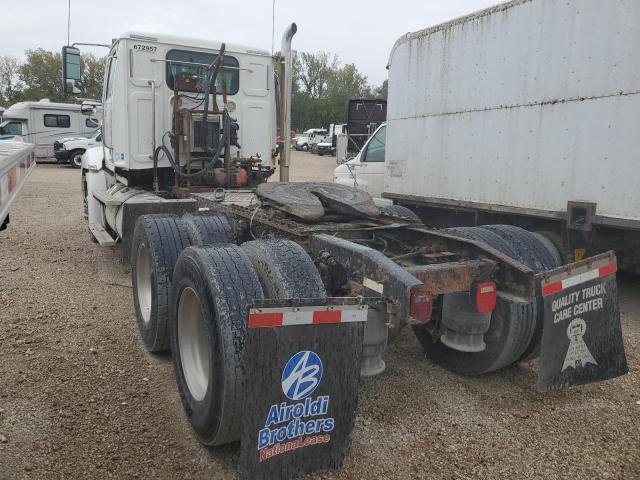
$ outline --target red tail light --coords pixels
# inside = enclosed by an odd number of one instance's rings
[[[481,282],[475,285],[475,298],[476,308],[479,313],[488,313],[494,311],[496,306],[497,288],[495,282]]]
[[[411,294],[410,307],[410,314],[416,322],[424,324],[428,323],[431,320],[433,304],[433,296],[431,292],[421,291],[416,291]]]

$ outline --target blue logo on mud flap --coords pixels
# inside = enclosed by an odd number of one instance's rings
[[[283,369],[282,378],[282,388],[285,395],[291,400],[297,401],[305,398],[312,394],[320,383],[323,372],[323,366],[320,357],[315,353],[311,351],[300,351],[291,357]]]

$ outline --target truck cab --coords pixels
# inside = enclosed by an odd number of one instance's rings
[[[384,189],[385,156],[386,144],[386,123],[383,123],[367,141],[356,157],[338,166],[334,172],[335,182],[341,184],[358,188],[367,192],[373,197],[376,204],[380,206],[390,204],[390,201],[382,198],[382,193]]]

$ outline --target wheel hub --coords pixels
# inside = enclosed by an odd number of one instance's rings
[[[195,289],[188,287],[181,291],[178,308],[178,342],[182,371],[190,393],[196,401],[202,401],[208,389],[210,368],[210,351],[207,332],[200,299]]]

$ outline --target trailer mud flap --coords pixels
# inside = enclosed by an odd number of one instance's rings
[[[312,472],[340,468],[349,450],[357,400],[363,334],[367,313],[367,305],[345,305],[341,306],[253,308],[250,312],[244,351],[244,389],[240,463],[240,478],[253,480],[298,478]]]
[[[538,390],[545,391],[609,379],[625,374],[628,370],[621,329],[616,277],[617,265],[614,253],[609,252],[544,273],[541,284],[544,303],[544,324],[539,366]]]

